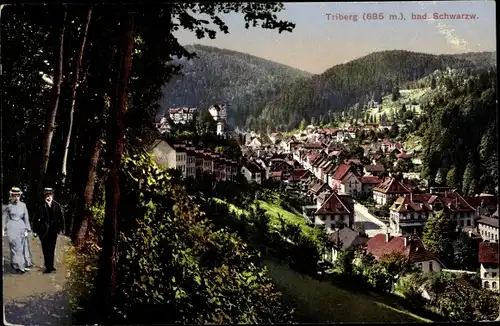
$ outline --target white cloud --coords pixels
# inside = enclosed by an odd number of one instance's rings
[[[443,22],[432,19],[428,19],[427,22],[436,26],[437,31],[442,35],[443,35],[448,43],[455,48],[461,50],[468,50],[468,42],[464,38],[457,35],[455,29],[451,25],[443,23]],[[437,3],[435,0],[431,2],[419,2],[423,12],[433,12],[427,9],[434,9]]]

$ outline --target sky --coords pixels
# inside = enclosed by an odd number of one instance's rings
[[[228,24],[230,34],[218,33],[215,41],[208,38],[199,40],[192,32],[183,30],[175,34],[182,45],[201,44],[243,52],[274,61],[314,73],[321,73],[332,66],[350,61],[376,51],[391,50],[404,50],[427,53],[444,54],[485,51],[496,51],[495,3],[491,1],[446,1],[337,3],[333,2],[285,3],[285,10],[277,14],[279,19],[293,22],[297,25],[292,33],[284,32],[280,34],[275,30],[268,30],[257,27],[245,29],[243,15],[234,13],[219,16]],[[442,19],[412,19],[412,15],[425,13],[454,14],[476,15],[475,19]],[[349,20],[333,20],[333,14],[357,15],[357,21]],[[362,20],[367,13],[383,13],[384,20]],[[390,14],[396,14],[405,20],[390,20]]]

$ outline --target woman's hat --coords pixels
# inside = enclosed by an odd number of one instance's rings
[[[44,194],[53,194],[53,189],[51,188],[44,188]]]
[[[21,195],[22,193],[21,189],[17,187],[12,187],[10,191],[10,195]]]

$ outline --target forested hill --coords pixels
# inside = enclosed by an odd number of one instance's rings
[[[265,104],[267,99],[275,95],[281,91],[285,84],[301,78],[308,77],[313,74],[295,68],[244,53],[213,47],[198,45],[186,46],[188,51],[197,53],[197,57],[191,60],[181,59],[176,62],[182,65],[183,76],[179,76],[171,80],[164,89],[161,105],[163,111],[170,107],[182,106],[197,107],[205,107],[218,102],[226,103],[230,111],[228,115],[230,120],[237,125],[243,125],[248,115],[258,116]]]
[[[330,115],[356,103],[364,104],[369,100],[391,92],[393,88],[397,86],[402,88],[411,82],[423,77],[437,70],[442,70],[447,68],[473,70],[477,68],[486,68],[496,65],[496,54],[491,52],[470,53],[455,55],[436,55],[398,50],[376,52],[344,64],[334,66],[321,74],[297,81],[285,89],[268,103],[259,117],[255,117],[255,121],[273,121],[273,128],[292,128],[297,126],[304,117],[308,121],[312,116],[328,121]]]

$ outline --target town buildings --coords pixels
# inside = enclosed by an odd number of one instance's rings
[[[195,178],[199,177],[204,173],[208,173],[212,175],[218,180],[222,181],[229,180],[235,180],[239,172],[238,164],[236,160],[231,160],[209,151],[197,148],[189,144],[183,143],[170,143],[165,140],[158,140],[152,147],[152,153],[158,164],[167,168],[179,170],[183,178]]]

